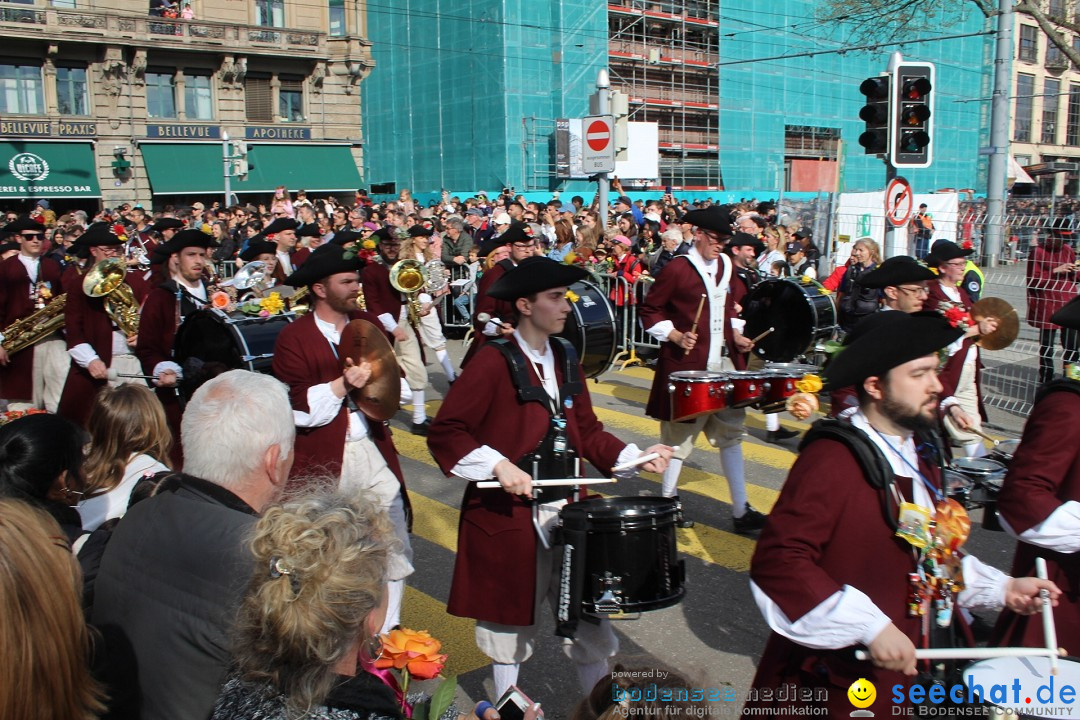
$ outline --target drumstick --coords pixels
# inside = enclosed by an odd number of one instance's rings
[[[612,477],[560,477],[543,480],[532,480],[532,487],[537,488],[547,488],[568,487],[574,485],[598,485],[604,483],[615,483],[616,479]],[[501,488],[502,484],[497,480],[482,480],[476,484],[476,488]]]
[[[1055,624],[1052,612],[1052,606],[1048,590],[1044,588],[1039,592],[1042,603],[1042,612],[1043,628],[1047,651],[1052,653],[1057,643]],[[1035,563],[1037,578],[1044,580],[1048,580],[1047,566],[1044,557],[1035,557]],[[1058,669],[1057,656],[1051,653],[1051,674],[1056,676]]]
[[[703,308],[707,295],[702,293],[692,326],[689,332],[695,334],[696,334],[700,317],[703,311]],[[690,349],[684,349],[684,358],[688,355]]]
[[[492,316],[487,313],[481,313],[477,315],[477,321],[485,324],[492,321]],[[512,329],[512,325],[500,321],[495,323],[499,327]]]
[[[996,439],[985,433],[979,429],[974,427],[970,427],[966,430],[978,436],[993,443],[995,447],[1000,444],[1000,441]]]
[[[770,334],[775,331],[775,327],[770,327],[765,331],[751,340],[751,344],[756,344]]]
[[[115,380],[121,378],[155,380],[156,376],[150,375],[134,374],[120,373],[113,369],[109,369],[107,379],[110,380]]]
[[[626,463],[613,467],[611,472],[620,472],[646,463],[660,457],[660,453],[656,452],[646,454]],[[675,446],[671,449],[678,452],[679,446]]]
[[[973,648],[951,648],[915,649],[915,656],[916,660],[976,660],[1009,657],[1063,657],[1067,654],[1064,648],[1051,649],[1047,648],[1007,647],[975,647]],[[871,654],[865,650],[855,650],[855,657],[859,660],[871,660]]]

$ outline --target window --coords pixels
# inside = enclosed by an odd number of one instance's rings
[[[1018,56],[1020,60],[1031,62],[1036,62],[1038,54],[1038,41],[1037,36],[1038,30],[1035,26],[1021,25],[1020,29],[1019,46],[1019,51]]]
[[[1044,82],[1041,139],[1042,143],[1056,144],[1058,112],[1060,89],[1061,84],[1059,80],[1052,78],[1046,78]]]
[[[1080,53],[1080,35],[1078,35],[1073,37],[1072,43],[1072,47],[1075,52]],[[1074,65],[1074,69],[1078,69],[1076,65]]]
[[[1035,79],[1033,75],[1017,74],[1016,92],[1014,138],[1018,142],[1030,142],[1033,107],[1034,83]]]
[[[302,78],[282,76],[280,80],[278,116],[281,122],[304,122],[306,119],[303,112],[303,82]]]
[[[1068,62],[1060,48],[1048,39],[1045,60],[1046,67],[1066,67]]]
[[[1070,83],[1070,87],[1068,99],[1067,131],[1066,140],[1066,144],[1072,146],[1080,146],[1080,84]]]
[[[188,119],[195,120],[210,120],[214,118],[211,85],[211,79],[209,74],[195,74],[188,72],[185,78],[184,94],[185,98],[185,112]]]
[[[173,73],[167,71],[149,71],[145,74],[146,88],[147,116],[151,118],[176,118],[175,86]]]
[[[329,36],[343,36],[347,34],[346,25],[346,17],[345,13],[344,0],[329,0]]]
[[[272,27],[284,27],[284,0],[255,0],[256,8],[256,24],[261,26]]]
[[[271,79],[269,75],[261,75],[249,73],[245,79],[245,95],[246,117],[247,121],[269,123],[274,122],[274,116],[271,97]]]
[[[1054,20],[1063,21],[1067,18],[1066,9],[1066,4],[1065,0],[1048,0],[1048,10],[1047,15]]]
[[[58,112],[62,115],[73,115],[82,116],[89,115],[88,106],[88,97],[86,79],[86,69],[79,67],[62,67],[57,67],[56,78],[58,105]]]
[[[0,113],[39,114],[44,112],[43,89],[41,70],[40,65],[8,64],[0,64]]]

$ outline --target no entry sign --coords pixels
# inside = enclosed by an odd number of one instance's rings
[[[613,117],[609,115],[585,117],[582,123],[584,138],[582,149],[582,163],[584,171],[591,174],[613,172],[615,168],[615,157],[613,137]]]

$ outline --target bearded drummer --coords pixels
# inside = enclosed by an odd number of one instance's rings
[[[185,229],[176,233],[166,242],[158,246],[156,253],[172,276],[149,291],[140,315],[140,331],[136,352],[145,374],[153,377],[156,394],[164,407],[167,420],[174,439],[172,454],[173,468],[182,468],[182,455],[180,425],[182,411],[177,393],[177,388],[184,371],[173,359],[176,332],[185,318],[210,304],[210,291],[204,280],[204,272],[209,265],[208,252],[215,244],[211,235],[196,229]]]
[[[336,244],[325,244],[313,251],[302,267],[290,275],[284,283],[295,288],[308,287],[312,310],[285,327],[277,337],[272,364],[273,375],[288,385],[297,429],[295,459],[290,476],[292,480],[326,472],[340,475],[340,489],[368,490],[377,496],[390,518],[400,545],[390,556],[387,616],[381,632],[387,632],[399,623],[405,580],[413,571],[411,545],[408,532],[409,501],[397,453],[386,424],[367,419],[348,393],[373,381],[371,364],[340,357],[341,334],[351,320],[364,319],[381,332],[379,320],[374,314],[359,310],[356,303],[360,288],[359,273],[364,261]]]
[[[1075,441],[1075,429],[1080,426],[1080,367],[1070,364],[1065,378],[1052,381],[1042,387],[1030,414],[1019,446],[1013,456],[997,503],[1005,529],[1019,540],[1012,569],[1013,574],[1033,572],[1035,558],[1040,556],[1046,559],[1049,578],[1061,586],[1065,594],[1055,613],[1058,643],[1075,654],[1080,645],[1080,446]],[[1011,613],[1002,613],[995,633],[1002,644],[1041,647],[1044,642],[1041,622]],[[1051,317],[1050,321],[1070,332],[1080,332],[1080,298],[1075,298]]]
[[[727,408],[683,422],[673,422],[668,386],[671,373],[678,371],[705,370],[717,372],[734,370],[733,359],[737,353],[749,352],[754,344],[740,333],[745,323],[736,316],[733,290],[733,265],[728,255],[721,251],[733,234],[728,206],[715,206],[686,213],[682,221],[694,225],[693,245],[688,254],[671,260],[648,292],[639,310],[643,326],[650,335],[661,342],[660,354],[646,410],[648,415],[661,421],[661,438],[664,443],[678,448],[663,477],[662,496],[677,498],[677,485],[682,466],[692,451],[695,438],[703,431],[712,445],[719,448],[722,467],[731,493],[733,526],[736,533],[752,533],[763,527],[766,516],[751,506],[747,499],[742,444],[745,409]],[[680,516],[679,527],[693,527],[694,521]]]
[[[545,596],[552,598],[558,590],[559,556],[558,548],[547,549],[534,526],[534,503],[539,518],[552,519],[573,493],[569,487],[533,488],[534,454],[541,458],[535,469],[541,479],[576,477],[576,457],[584,458],[609,477],[613,468],[643,456],[635,444],[627,444],[605,431],[594,413],[581,364],[572,344],[558,337],[571,310],[567,287],[587,276],[584,269],[536,256],[524,260],[493,283],[487,294],[512,305],[516,327],[507,337],[483,343],[451,389],[430,428],[427,446],[445,473],[469,481],[497,480],[501,488],[479,489],[470,482],[465,487],[455,566],[448,604],[450,614],[476,619],[476,645],[493,660],[495,699],[517,681],[520,667],[533,653],[540,607]],[[575,662],[583,694],[608,673],[608,659],[619,649],[608,621],[581,621],[574,642],[565,641],[564,651]],[[662,473],[672,452],[667,445],[654,445],[645,452],[657,455],[640,467]],[[620,478],[634,475],[637,467],[615,474]]]

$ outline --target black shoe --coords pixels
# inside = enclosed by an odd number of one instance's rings
[[[733,522],[734,532],[741,534],[748,534],[759,530],[763,528],[767,519],[767,515],[762,514],[747,503],[745,513],[740,517],[733,517]]]
[[[430,425],[430,419],[426,419],[421,423],[417,423],[413,422],[411,425],[411,433],[420,436],[427,436]]]
[[[777,443],[780,441],[798,437],[800,433],[797,431],[788,429],[781,427],[780,429],[773,431],[767,431],[766,438],[766,442],[771,443]]]

